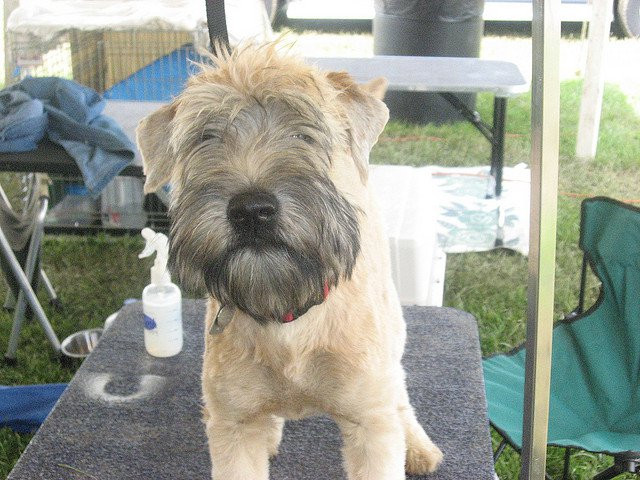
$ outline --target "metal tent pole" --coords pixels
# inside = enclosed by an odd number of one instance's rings
[[[532,94],[531,201],[527,323],[526,336],[526,363],[521,480],[541,480],[545,478],[551,359],[554,295],[559,133],[559,57],[560,23],[559,14],[560,0],[533,0],[532,45]]]

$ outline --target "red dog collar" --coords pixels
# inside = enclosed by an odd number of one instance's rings
[[[234,314],[234,309],[223,305],[219,309],[213,322],[209,332],[212,335],[220,334],[232,319]],[[282,323],[289,323],[293,321],[297,318],[292,311],[290,311],[282,317]],[[329,294],[330,288],[326,281],[323,287],[323,300],[326,300]]]
[[[295,320],[298,317],[295,317],[293,311],[289,311],[288,313],[283,316],[282,321],[284,323],[289,323]],[[329,287],[328,282],[325,282],[323,288],[323,301],[324,299],[325,301],[329,294]]]

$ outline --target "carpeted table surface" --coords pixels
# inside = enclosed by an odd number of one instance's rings
[[[12,480],[59,480],[106,479],[185,480],[210,478],[210,464],[200,409],[200,377],[204,302],[191,300],[183,303],[184,350],[174,358],[158,359],[145,354],[140,302],[125,307],[93,353],[86,359],[53,411],[33,439],[8,478]],[[404,309],[408,327],[408,341],[404,359],[411,399],[422,425],[444,452],[446,458],[436,474],[413,479],[489,480],[493,478],[492,458],[476,323],[471,315],[453,309],[429,307],[409,307]],[[287,423],[279,455],[272,462],[270,478],[280,480],[340,480],[345,478],[341,466],[339,432],[334,423],[325,417]]]

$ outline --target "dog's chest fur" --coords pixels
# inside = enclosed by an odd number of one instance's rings
[[[243,411],[243,415],[250,416],[254,412],[267,412],[287,418],[301,418],[320,411],[330,413],[339,412],[342,397],[351,395],[354,388],[353,370],[384,368],[385,359],[376,357],[376,352],[368,351],[365,346],[370,345],[371,337],[381,333],[371,326],[377,320],[370,316],[371,325],[367,325],[367,316],[359,316],[358,321],[361,325],[359,338],[353,334],[353,313],[346,310],[328,318],[325,311],[335,313],[335,305],[330,304],[335,299],[329,298],[326,305],[315,307],[308,317],[284,326],[272,325],[266,327],[258,325],[249,318],[235,318],[222,335],[214,336],[208,334],[205,362],[208,368],[203,374],[205,388],[212,387],[223,402]],[[213,301],[209,307],[212,312],[217,306]],[[225,385],[225,391],[217,389],[216,385]],[[333,328],[327,329],[328,322],[333,324]],[[248,396],[250,401],[243,401]]]

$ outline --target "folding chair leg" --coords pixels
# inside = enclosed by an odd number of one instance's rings
[[[564,480],[568,480],[569,478],[570,457],[571,453],[571,448],[565,448],[564,464],[563,469],[563,474],[562,479]]]
[[[503,452],[507,444],[506,440],[504,438],[499,445],[494,453],[493,457],[494,465],[496,462]]]
[[[611,479],[623,473],[631,473],[640,474],[640,457],[638,457],[638,452],[630,452],[630,454],[621,454],[614,457],[614,464],[610,467],[594,477],[593,480],[606,480]]]
[[[502,247],[504,244],[504,229],[506,221],[506,215],[505,208],[502,201],[501,196],[497,196],[496,198],[498,206],[497,209],[497,215],[496,238],[494,244],[496,248]]]
[[[626,469],[621,465],[616,463],[607,469],[593,477],[593,480],[608,480],[613,478],[621,474],[626,472]]]
[[[49,301],[50,305],[54,307],[58,311],[62,310],[63,307],[62,302],[58,296],[51,282],[46,273],[43,269],[39,269],[39,280],[45,288],[50,300]],[[15,308],[17,300],[11,289],[8,288],[3,308],[8,311],[13,311]]]
[[[50,299],[50,304],[57,310],[62,310],[62,303],[46,273],[43,269],[40,269],[39,274],[40,276],[40,280],[44,286],[47,293]]]
[[[46,273],[43,269],[39,269],[39,283],[41,282],[44,286],[47,293],[50,299],[49,303],[58,311],[62,309],[62,303]],[[3,307],[6,311],[13,311],[15,308],[17,300],[12,290],[8,288]]]
[[[9,288],[6,295],[4,305],[3,303],[3,308],[8,311],[14,310],[16,302],[16,299],[15,294],[14,296],[11,288]]]
[[[25,297],[23,292],[19,291],[17,301],[15,305],[13,325],[7,351],[5,358],[15,358],[20,332],[24,323],[25,318],[26,306]],[[40,249],[40,245],[43,232],[42,227],[36,219],[31,237],[24,267],[24,272],[27,280],[32,284],[34,271]],[[44,212],[46,215],[46,205],[44,205]]]
[[[56,353],[60,353],[60,343],[39,302],[36,295],[31,286],[30,277],[32,278],[43,232],[44,218],[48,205],[48,198],[42,198],[40,211],[34,229],[24,271],[22,269],[4,233],[0,227],[0,249],[11,269],[14,277],[20,288],[14,316],[14,320],[5,359],[10,362],[15,361],[18,342],[27,302],[44,330],[47,337]]]

